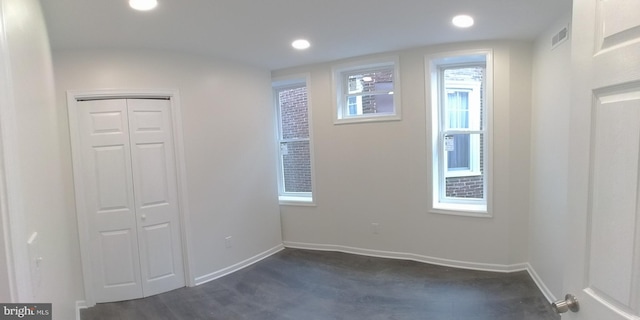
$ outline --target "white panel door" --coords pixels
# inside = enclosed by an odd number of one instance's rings
[[[136,217],[132,175],[127,105],[125,100],[97,100],[80,102],[77,115],[82,157],[82,178],[84,182],[84,212],[78,212],[87,216],[90,238],[92,279],[84,279],[92,282],[96,301],[101,302],[133,299],[143,297],[141,282]]]
[[[138,233],[143,291],[146,296],[168,291],[185,285],[179,223],[177,192],[177,181],[172,130],[170,100],[130,99],[127,101],[129,116],[134,188],[135,192],[135,207],[138,217]]]
[[[79,214],[86,214],[91,242],[91,261],[94,293],[96,302],[105,302],[135,299],[171,290],[185,285],[177,193],[177,182],[172,130],[170,100],[152,99],[113,99],[109,100],[95,100],[78,102],[77,111],[79,134],[81,141],[85,211]]]
[[[640,0],[589,0],[574,2],[573,20],[571,142],[569,170],[569,235],[567,253],[568,259],[565,274],[565,290],[577,296],[581,310],[569,315],[569,319],[594,320],[640,319],[640,71]]]

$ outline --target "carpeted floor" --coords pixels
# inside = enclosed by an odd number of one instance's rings
[[[544,297],[526,272],[498,273],[465,270],[431,265],[417,262],[368,257],[341,253],[292,249],[286,249],[249,267],[227,276],[193,288],[182,288],[166,293],[142,299],[113,303],[104,303],[81,311],[82,320],[117,319],[125,320],[200,319],[234,320],[238,319],[263,320],[276,319],[289,320],[364,319],[368,320],[379,319],[488,320],[558,320]]]

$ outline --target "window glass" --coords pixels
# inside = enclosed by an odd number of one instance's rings
[[[283,87],[275,87],[278,122],[279,156],[279,192],[281,200],[310,202],[312,198],[313,184],[310,139],[310,133],[308,111],[308,97],[306,84],[302,83]]]
[[[343,123],[365,121],[400,120],[400,106],[398,93],[399,85],[397,79],[397,61],[387,61],[360,65],[356,63],[349,66],[334,68],[334,84],[336,88],[336,106],[334,123]]]

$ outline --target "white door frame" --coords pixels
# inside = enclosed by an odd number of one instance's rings
[[[178,203],[184,267],[185,273],[185,279],[188,286],[196,286],[190,267],[191,263],[190,257],[188,233],[189,225],[188,216],[188,202],[186,174],[182,129],[182,121],[179,94],[177,90],[163,89],[140,90],[114,89],[116,90],[67,91],[67,105],[70,128],[77,125],[76,111],[78,107],[77,100],[118,99],[143,98],[169,98],[172,115],[172,127],[174,134],[175,155],[178,193]],[[80,130],[71,130],[70,136],[71,142],[74,180],[76,211],[78,226],[85,295],[85,306],[90,307],[96,304],[91,280],[92,276],[90,256],[90,238],[87,218],[79,212],[85,208],[84,199],[84,190],[80,165],[82,162],[80,150],[80,136],[72,134]]]

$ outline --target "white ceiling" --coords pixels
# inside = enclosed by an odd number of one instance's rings
[[[570,10],[572,0],[305,0],[160,0],[157,9],[149,12],[138,12],[129,8],[127,0],[41,0],[43,7],[53,50],[123,48],[177,51],[222,57],[266,68],[271,70],[362,55],[443,43],[492,39],[532,39],[559,17]],[[475,16],[476,25],[469,29],[457,29],[449,23],[454,14],[465,13]],[[312,47],[305,51],[294,51],[289,44],[300,36],[311,41]]]

